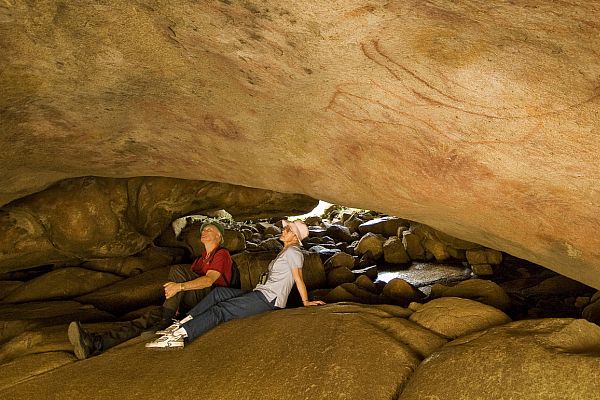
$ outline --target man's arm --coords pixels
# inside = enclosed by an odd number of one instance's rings
[[[295,283],[302,300],[303,305],[306,307],[320,305],[324,305],[325,303],[319,300],[315,301],[309,301],[307,291],[305,284],[303,280],[301,268],[292,268],[292,272]]]
[[[231,258],[227,249],[221,247],[215,254],[210,263],[210,269],[207,270],[206,275],[197,278],[193,280],[182,283],[168,282],[164,284],[165,296],[167,299],[174,296],[181,291],[194,290],[202,289],[210,286],[224,274],[225,278],[227,275],[227,269],[232,269],[232,263]]]
[[[217,279],[221,276],[220,272],[213,270],[208,270],[205,276],[199,277],[193,280],[182,283],[168,282],[163,285],[165,289],[165,297],[168,299],[172,297],[178,293],[182,291],[203,289],[204,288],[212,286]]]

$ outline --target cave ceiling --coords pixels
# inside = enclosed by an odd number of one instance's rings
[[[596,1],[555,2],[551,1],[331,1],[115,1],[107,2],[7,1],[0,5],[0,166],[0,205],[33,193],[64,179],[84,176],[123,177],[153,176],[221,182],[289,193],[299,193],[336,203],[386,212],[433,226],[449,234],[525,258],[596,287],[600,288],[599,188],[600,168],[600,3]]]

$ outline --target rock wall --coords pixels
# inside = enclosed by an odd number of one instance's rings
[[[600,289],[600,237],[595,233],[600,221],[599,171],[600,40],[600,11],[596,2],[535,0],[526,3],[448,0],[384,2],[313,0],[283,4],[273,1],[155,2],[116,0],[108,6],[89,1],[73,4],[50,0],[31,2],[7,2],[0,11],[0,87],[1,143],[6,150],[0,156],[0,204],[25,196],[65,178],[91,175],[121,177],[155,175],[223,182],[308,195],[341,204],[379,210],[429,225],[446,233],[533,261]],[[40,243],[40,250],[49,258],[55,256],[50,243]]]
[[[0,209],[0,272],[12,271],[47,264],[82,261],[97,258],[123,257],[135,254],[149,246],[169,225],[175,219],[190,213],[201,212],[207,213],[225,209],[234,216],[244,218],[277,215],[295,214],[310,211],[318,202],[304,195],[292,195],[220,183],[153,177],[122,179],[87,177],[78,179],[65,180],[43,191],[13,202]]]

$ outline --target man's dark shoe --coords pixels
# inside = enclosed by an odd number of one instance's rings
[[[75,322],[71,322],[68,328],[68,336],[69,340],[74,347],[74,352],[76,356],[79,360],[85,359],[92,355],[96,352],[96,347],[94,343],[94,335],[87,332],[81,325],[78,321],[73,321]]]

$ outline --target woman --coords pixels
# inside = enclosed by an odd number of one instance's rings
[[[217,287],[189,312],[187,317],[165,330],[165,334],[156,340],[145,345],[151,348],[178,347],[184,347],[184,340],[191,341],[207,331],[224,322],[282,308],[286,305],[288,296],[295,282],[305,307],[326,304],[321,301],[309,301],[306,288],[302,276],[303,255],[300,249],[301,241],[308,236],[308,229],[304,223],[300,221],[289,222],[283,219],[282,223],[284,228],[279,239],[284,242],[284,248],[270,264],[268,270],[268,278],[266,283],[257,285],[255,289],[249,292],[239,289]]]

